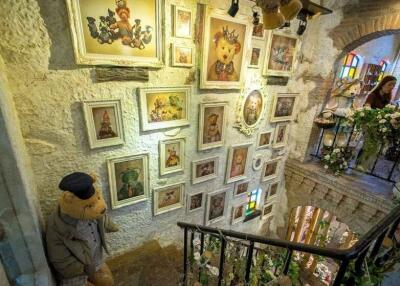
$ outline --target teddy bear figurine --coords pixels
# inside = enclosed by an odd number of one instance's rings
[[[106,204],[99,188],[94,186],[96,180],[94,176],[79,172],[75,172],[64,177],[59,184],[59,188],[63,191],[59,199],[59,203],[57,208],[49,218],[46,231],[46,241],[49,261],[54,269],[61,286],[71,285],[75,286],[113,286],[114,282],[112,274],[108,266],[104,263],[103,256],[103,249],[108,252],[104,237],[106,232],[114,232],[118,231],[118,226],[109,219],[106,214]]]

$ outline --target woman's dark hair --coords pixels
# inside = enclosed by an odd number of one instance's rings
[[[389,75],[386,75],[379,83],[379,84],[370,92],[375,94],[379,93],[379,92],[386,83],[392,81],[397,81],[397,78],[393,76]]]

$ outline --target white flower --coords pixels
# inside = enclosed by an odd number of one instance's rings
[[[324,157],[325,160],[329,160],[330,159],[330,155],[329,154]]]
[[[371,110],[371,108],[368,104],[365,108],[365,110]]]
[[[212,274],[215,276],[219,276],[219,268],[215,267],[212,266],[207,264],[207,266],[206,266],[209,270],[211,273]]]
[[[196,261],[200,261],[201,257],[200,253],[199,252],[195,252],[194,254],[194,258]]]
[[[347,166],[348,164],[345,160],[343,163],[344,166]]]
[[[198,238],[195,238],[193,241],[193,245],[196,247],[200,246],[201,242],[202,241]]]
[[[382,116],[379,114],[377,117],[377,119],[382,119]]]
[[[385,106],[388,108],[393,109],[397,108],[395,107],[397,106],[390,104],[389,104]]]
[[[400,118],[400,112],[396,112],[392,114],[391,113],[391,118],[394,119],[398,118],[399,116]]]
[[[383,124],[387,122],[387,120],[386,119],[382,119],[378,122],[382,124]]]
[[[327,169],[330,167],[328,165],[324,165],[324,168]]]
[[[391,114],[387,114],[386,113],[385,118],[390,118],[391,116]]]
[[[332,151],[335,153],[339,153],[340,151],[340,149],[336,148]]]
[[[360,112],[360,117],[364,117],[365,116],[364,112]]]
[[[383,129],[382,127],[382,132],[387,132],[387,128],[385,126]]]

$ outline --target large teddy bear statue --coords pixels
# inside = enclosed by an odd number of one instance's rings
[[[76,172],[63,177],[58,187],[63,191],[60,197],[58,206],[54,213],[49,217],[46,233],[46,240],[49,260],[55,271],[61,286],[110,286],[114,285],[113,276],[108,266],[104,263],[103,256],[103,247],[107,253],[107,249],[104,236],[106,232],[113,232],[118,231],[118,227],[106,216],[106,205],[100,190],[94,186],[95,181],[95,177],[84,173]]]

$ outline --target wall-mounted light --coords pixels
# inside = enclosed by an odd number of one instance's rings
[[[228,13],[231,17],[235,17],[237,13],[239,10],[239,0],[232,0],[231,6],[230,7],[228,11]]]

